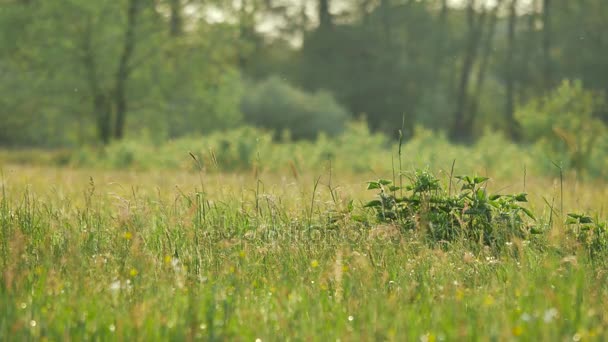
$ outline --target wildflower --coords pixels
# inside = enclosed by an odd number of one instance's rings
[[[558,317],[558,310],[555,308],[551,308],[547,310],[546,310],[544,314],[543,319],[545,323],[549,323],[553,321],[554,319]]]
[[[128,232],[126,232],[123,234],[123,238],[128,241],[132,239],[133,236],[132,233],[127,231]]]
[[[432,342],[436,341],[436,340],[435,336],[431,333],[427,333],[424,335],[420,336],[420,341],[423,342]]]
[[[319,262],[315,259],[316,260],[312,260],[310,264],[312,268],[317,268],[319,266]]]
[[[490,306],[494,304],[494,299],[491,295],[487,295],[484,300],[484,305],[486,306]]]
[[[129,273],[131,277],[134,277],[138,275],[138,273],[137,269],[133,268],[132,267]]]
[[[517,326],[512,329],[512,334],[517,337],[517,336],[521,336],[523,333],[524,332],[523,327],[519,326]]]
[[[122,286],[120,280],[113,281],[110,285],[109,289],[114,292],[120,290]]]

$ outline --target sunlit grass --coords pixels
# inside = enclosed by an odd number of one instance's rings
[[[2,281],[0,285],[0,340],[47,339],[53,340],[112,339],[135,340],[181,339],[270,340],[366,340],[377,339],[400,340],[602,340],[608,337],[608,319],[604,309],[608,304],[608,274],[604,258],[592,259],[565,231],[560,205],[563,194],[564,212],[604,213],[606,187],[599,181],[592,183],[566,179],[561,193],[560,180],[530,175],[516,179],[490,180],[492,192],[529,192],[531,209],[546,222],[553,206],[554,223],[542,245],[522,240],[511,241],[500,252],[458,240],[442,248],[431,248],[413,232],[374,222],[374,213],[361,207],[375,195],[365,190],[365,182],[379,175],[344,174],[321,172],[275,174],[250,172],[229,174],[168,171],[106,171],[4,166],[0,207]],[[354,215],[368,218],[364,223],[354,219]],[[346,211],[352,199],[354,212]]]

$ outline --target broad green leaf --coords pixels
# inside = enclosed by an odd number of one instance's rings
[[[584,216],[580,218],[580,223],[584,224],[588,224],[593,223],[593,221],[591,217],[587,216]]]
[[[527,193],[521,193],[517,195],[513,198],[518,202],[528,202],[527,197]]]
[[[373,181],[369,182],[367,182],[368,184],[367,190],[380,189],[381,187],[380,183]]]
[[[536,221],[536,219],[534,215],[531,210],[527,209],[529,208],[520,207],[521,210],[530,218],[535,221]]]
[[[490,179],[487,177],[478,176],[474,178],[473,182],[476,184],[480,184],[485,182]]]
[[[573,224],[577,224],[579,223],[578,219],[572,217],[568,217],[566,220],[566,224],[570,225]]]
[[[373,200],[364,205],[365,208],[372,207],[381,207],[382,205],[382,201],[378,200]]]
[[[543,232],[543,231],[539,229],[535,226],[532,226],[530,229],[530,233],[536,235],[542,234]]]

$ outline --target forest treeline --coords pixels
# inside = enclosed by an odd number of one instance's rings
[[[365,118],[372,130],[393,134],[400,128],[407,139],[418,125],[443,132],[454,142],[472,142],[488,128],[498,130],[516,142],[527,138],[522,126],[539,112],[560,116],[559,110],[576,117],[579,113],[563,102],[560,106],[542,105],[544,99],[583,99],[584,118],[600,123],[608,118],[604,99],[608,90],[608,3],[604,0],[465,0],[458,2],[443,0],[104,0],[4,0],[0,5],[0,140],[0,146],[39,146],[54,147],[109,143],[127,136],[151,136],[156,140],[202,134],[247,124],[274,129],[277,137],[312,138],[319,132],[339,133],[350,118]],[[560,131],[547,124],[564,142],[577,132]],[[560,88],[564,79],[573,81]]]

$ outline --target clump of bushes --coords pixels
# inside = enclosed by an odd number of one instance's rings
[[[342,132],[349,117],[348,113],[343,107],[339,105],[329,93],[321,91],[314,93],[308,93],[292,86],[285,81],[277,77],[271,77],[250,87],[243,97],[241,106],[246,122],[254,126],[273,130],[276,138],[281,137],[288,130],[292,139],[296,140],[303,139],[314,139],[322,132],[328,135],[332,136]]]
[[[602,173],[605,166],[602,162],[598,163],[598,152],[605,148],[606,142],[604,138],[608,132],[606,126],[598,114],[606,104],[605,100],[601,95],[585,89],[580,81],[564,81],[559,87],[545,97],[533,100],[518,110],[516,116],[523,128],[527,139],[533,142],[547,154],[556,158],[561,158],[566,165],[577,171],[595,175]]]
[[[527,239],[532,234],[540,233],[535,224],[536,219],[531,211],[521,204],[527,202],[527,194],[489,194],[486,188],[487,177],[475,176],[456,176],[453,184],[461,187],[459,191],[444,190],[436,177],[427,170],[418,170],[412,174],[406,176],[405,185],[397,184],[389,180],[382,179],[368,183],[368,189],[378,191],[378,198],[369,202],[364,206],[374,210],[379,221],[393,223],[405,230],[419,231],[430,243],[451,242],[461,239],[498,248],[504,246],[513,239]],[[453,187],[451,180],[449,188]]]

